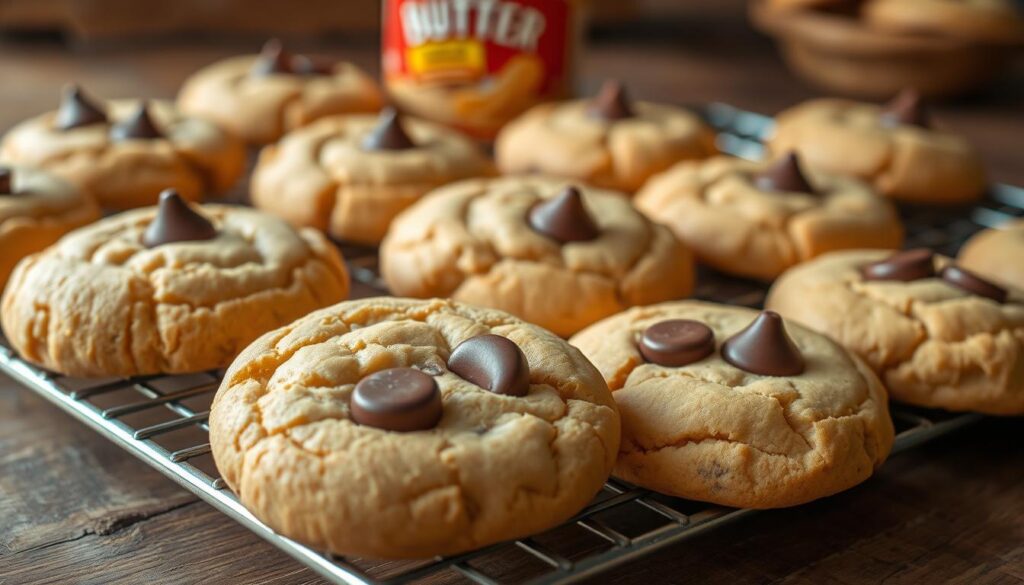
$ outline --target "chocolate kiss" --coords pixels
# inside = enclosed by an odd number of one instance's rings
[[[884,260],[866,265],[861,270],[862,275],[865,280],[890,280],[907,282],[920,279],[935,277],[934,259],[934,253],[925,247],[896,253]]]
[[[0,195],[6,195],[13,194],[13,171],[8,167],[0,167]]]
[[[381,111],[377,124],[374,128],[363,140],[362,145],[363,149],[372,151],[387,150],[401,150],[414,148],[416,145],[404,129],[397,111],[393,108],[388,107]]]
[[[904,89],[895,98],[885,105],[881,115],[881,121],[884,126],[891,127],[902,125],[910,125],[925,128],[930,127],[927,111],[920,95],[912,89]]]
[[[145,231],[143,237],[142,242],[146,247],[151,248],[170,243],[190,241],[199,241],[213,239],[217,234],[217,230],[209,220],[192,209],[174,189],[166,189],[160,195],[158,212]]]
[[[627,92],[624,85],[616,80],[607,80],[598,94],[590,103],[587,109],[589,115],[611,121],[629,118],[635,115]]]
[[[68,130],[79,127],[108,121],[104,110],[87,97],[78,85],[71,85],[65,88],[60,105],[55,118],[55,126],[61,130]]]
[[[515,396],[526,396],[530,386],[528,362],[521,349],[512,341],[499,335],[485,334],[466,340],[456,347],[449,358],[447,366],[450,371],[470,382],[495,394]]]
[[[333,64],[328,62],[323,62],[305,55],[296,55],[291,59],[290,66],[291,72],[297,75],[327,75],[333,71]]]
[[[761,191],[784,192],[790,192],[815,194],[815,190],[810,184],[801,169],[798,155],[794,152],[789,152],[769,167],[755,176],[755,184]]]
[[[804,371],[804,360],[799,349],[786,332],[784,321],[778,314],[772,311],[763,311],[747,327],[724,342],[721,349],[721,355],[725,361],[742,370],[759,375],[772,376],[796,376]]]
[[[364,378],[357,383],[350,399],[350,413],[352,420],[359,424],[397,432],[407,432],[425,430],[435,427],[443,416],[443,406],[441,394],[435,381],[432,377],[416,369],[403,367],[382,370]]]
[[[529,224],[536,231],[563,243],[579,241],[588,241],[596,238],[600,235],[600,231],[591,215],[586,208],[579,190],[575,187],[568,186],[558,195],[545,201],[540,202],[531,208],[528,215]]]
[[[1007,290],[992,283],[969,271],[954,265],[949,265],[942,270],[940,275],[943,280],[967,292],[993,300],[999,303],[1005,302],[1008,295]]]
[[[254,76],[262,76],[274,74],[288,74],[292,73],[291,66],[291,56],[284,50],[283,45],[279,39],[270,39],[263,46],[260,54],[250,70],[250,74]]]
[[[139,104],[135,112],[130,116],[111,127],[110,134],[111,139],[118,141],[133,139],[153,139],[162,138],[164,135],[157,127],[151,117],[147,104],[144,102]]]
[[[712,353],[715,348],[715,340],[713,331],[706,324],[693,320],[674,319],[659,322],[649,327],[643,332],[638,347],[646,361],[668,367],[678,367],[699,361]]]

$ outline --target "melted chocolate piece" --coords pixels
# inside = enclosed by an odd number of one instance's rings
[[[0,195],[9,195],[14,194],[13,187],[13,170],[8,167],[4,167],[0,166]]]
[[[270,39],[264,44],[260,53],[257,59],[253,64],[250,70],[250,75],[257,76],[263,76],[275,74],[292,74],[292,57],[284,50],[283,45],[278,39]]]
[[[699,321],[675,319],[659,322],[647,328],[643,333],[638,345],[640,352],[646,361],[668,367],[678,367],[699,361],[711,354],[715,348],[714,332],[707,326]]]
[[[391,431],[406,432],[426,430],[436,427],[443,414],[442,397],[435,380],[430,376],[416,369],[401,367],[378,371],[364,378],[357,383],[350,399],[350,414],[353,421],[359,424]]]
[[[635,116],[625,85],[616,80],[607,80],[596,97],[592,100],[587,109],[588,114],[593,117],[599,118],[609,121],[619,120]]]
[[[884,260],[869,264],[861,268],[862,277],[866,280],[890,280],[907,282],[920,279],[935,277],[934,254],[930,249],[920,248],[896,253]]]
[[[815,190],[810,184],[801,169],[798,155],[794,152],[789,152],[769,167],[754,177],[754,182],[759,190],[774,192],[791,192],[815,194]]]
[[[138,107],[134,113],[125,119],[112,126],[110,130],[110,136],[113,141],[121,141],[133,139],[153,139],[162,138],[164,135],[155,124],[149,112],[148,105],[143,101]]]
[[[447,365],[450,371],[470,382],[496,394],[514,396],[525,396],[530,389],[529,367],[526,357],[518,346],[510,340],[499,335],[485,334],[464,341],[453,350]]]
[[[742,370],[759,375],[772,376],[793,376],[801,374],[804,369],[804,359],[799,349],[786,332],[784,321],[778,314],[772,311],[762,311],[750,325],[727,340],[722,345],[721,354],[725,361]]]
[[[372,151],[391,150],[403,150],[413,148],[417,145],[407,133],[403,127],[399,115],[395,109],[388,107],[381,111],[377,124],[374,128],[363,140],[362,145],[363,149]]]
[[[217,234],[217,230],[209,220],[192,209],[186,201],[182,199],[175,189],[166,189],[160,195],[159,208],[155,217],[144,232],[142,242],[146,247],[151,248],[170,243],[190,241],[199,241],[213,239]]]
[[[55,118],[55,127],[64,131],[83,126],[106,122],[107,118],[103,109],[92,101],[77,85],[69,85],[64,91],[60,105]]]
[[[921,97],[917,92],[911,89],[904,89],[892,100],[886,104],[880,116],[882,125],[890,128],[902,125],[910,125],[928,129],[930,125],[928,114]]]
[[[971,272],[955,265],[950,265],[941,270],[940,277],[948,283],[970,293],[1002,303],[1006,301],[1008,294],[1007,290],[990,282]]]
[[[538,203],[531,208],[528,214],[528,220],[530,225],[534,230],[562,243],[593,240],[600,235],[600,230],[584,203],[580,192],[576,187],[568,186],[557,196]]]

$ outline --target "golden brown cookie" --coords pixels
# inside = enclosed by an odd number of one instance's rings
[[[868,478],[890,453],[894,435],[884,388],[868,367],[829,339],[768,312],[690,301],[635,308],[590,326],[570,340],[599,368],[609,384],[623,420],[623,436],[614,476],[669,495],[737,507],[770,508],[796,505],[850,488]]]
[[[495,152],[498,168],[505,174],[539,173],[583,181],[598,187],[634,192],[651,176],[682,160],[704,159],[716,152],[714,133],[696,114],[674,106],[644,102],[631,102],[621,85],[610,81],[596,98],[592,99],[538,105],[507,125],[497,137]]]
[[[100,212],[94,201],[69,183],[46,171],[29,167],[0,165],[0,291],[2,291],[11,272],[18,261],[32,253],[38,252],[57,241],[64,233],[100,218]]]
[[[765,305],[791,319],[826,334],[863,358],[878,374],[894,399],[911,404],[955,411],[977,411],[994,414],[1024,414],[1024,293],[1017,289],[1002,289],[926,250],[917,250],[893,256],[892,252],[863,250],[832,253],[792,269],[775,282]]]
[[[1024,220],[1018,219],[1000,226],[996,229],[987,229],[977,234],[965,243],[958,255],[958,262],[966,268],[1003,286],[1024,290],[1024,265],[1021,261],[1024,256]]]
[[[774,162],[754,162],[723,156],[700,162],[684,162],[651,179],[636,197],[636,206],[654,221],[666,225],[696,253],[698,260],[726,273],[770,281],[791,266],[832,250],[848,248],[898,248],[902,243],[903,229],[897,213],[891,203],[875,195],[871,188],[857,180],[802,168],[796,156],[788,155]]]
[[[467,180],[434,191],[397,218],[381,247],[381,273],[394,295],[418,297],[449,297],[458,301],[501,309],[567,337],[593,322],[634,305],[642,305],[688,296],[695,282],[692,255],[665,227],[652,223],[635,210],[623,194],[567,184],[564,180],[541,177],[511,177],[489,180]]]
[[[178,96],[178,105],[184,112],[211,120],[252,144],[266,144],[276,141],[285,133],[323,117],[340,114],[377,112],[383,105],[383,95],[375,81],[355,65],[345,62],[323,62],[301,55],[293,55],[285,51],[277,41],[269,41],[259,56],[242,56],[226,59],[205,67],[186,81]]]
[[[227,366],[244,347],[262,334],[318,308],[343,300],[348,292],[348,276],[340,255],[324,237],[313,230],[296,231],[277,218],[246,208],[211,205],[193,209],[170,189],[161,198],[160,207],[122,213],[69,233],[49,249],[25,258],[13,272],[2,300],[2,324],[9,342],[24,359],[47,369],[73,376],[94,377],[193,372]]]
[[[200,200],[205,195],[222,192],[234,184],[244,170],[245,154],[242,143],[210,122],[182,114],[169,102],[116,100],[107,102],[93,100],[76,87],[72,86],[66,89],[60,108],[20,123],[6,134],[0,147],[0,159],[13,163],[39,167],[58,175],[94,197],[102,207],[118,210],[153,205],[162,189],[173,188],[190,201]]]
[[[948,204],[962,203],[978,199],[986,188],[985,171],[979,155],[965,139],[955,133],[932,127],[919,99],[913,93],[904,93],[884,107],[840,99],[819,99],[808,101],[777,115],[774,134],[767,146],[776,155],[792,151],[797,151],[809,167],[861,178],[887,197],[909,202]]]
[[[253,205],[282,217],[294,225],[315,227],[341,240],[366,244],[379,244],[394,217],[432,189],[460,179],[493,175],[493,166],[476,144],[459,133],[429,122],[410,118],[400,119],[389,108],[378,117],[367,115],[340,116],[324,119],[287,135],[280,143],[263,148],[250,185]]]
[[[574,348],[548,332],[506,314],[441,300],[421,301],[380,297],[343,303],[315,313],[260,338],[243,352],[229,369],[212,405],[209,435],[215,461],[228,484],[255,515],[283,535],[336,554],[392,558],[420,558],[453,554],[536,533],[557,525],[581,509],[598,492],[612,468],[619,443],[620,423],[612,398],[598,371]]]
[[[971,41],[1019,43],[1024,40],[1024,19],[1014,0],[870,0],[864,4],[862,15],[867,24],[872,27],[897,33],[948,36]]]

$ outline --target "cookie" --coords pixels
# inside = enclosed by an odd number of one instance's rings
[[[281,217],[294,225],[315,227],[338,239],[363,244],[379,244],[394,217],[432,189],[460,179],[493,174],[493,166],[476,144],[461,134],[430,122],[409,118],[400,119],[392,109],[386,109],[380,116],[358,115],[327,118],[291,133],[279,143],[263,148],[251,182],[251,197],[254,205]]]
[[[704,161],[681,163],[650,180],[635,198],[636,206],[654,221],[670,227],[679,239],[694,250],[698,260],[726,273],[770,281],[791,266],[832,250],[848,248],[899,248],[903,238],[902,224],[892,204],[878,197],[870,187],[858,180],[818,171],[803,169],[797,156],[791,153],[773,162],[754,162],[723,156]]]
[[[334,554],[392,558],[420,558],[454,554],[549,529],[574,515],[598,492],[612,468],[619,443],[620,425],[613,399],[599,373],[576,349],[540,328],[499,312],[442,300],[420,301],[385,297],[346,302],[312,314],[255,341],[230,367],[214,400],[210,417],[210,440],[217,467],[245,506],[278,533]]]
[[[901,34],[947,36],[968,41],[998,43],[1004,42],[1019,43],[1024,39],[1024,19],[1013,0],[870,0],[864,4],[862,15],[868,25],[877,29]]]
[[[0,292],[16,264],[24,256],[43,250],[69,231],[98,219],[100,212],[94,201],[69,183],[46,171],[29,167],[0,165]]]
[[[245,152],[242,143],[210,122],[182,114],[169,102],[117,100],[102,102],[89,97],[75,85],[65,90],[59,109],[22,122],[9,131],[0,145],[0,158],[11,163],[40,167],[61,177],[92,196],[105,208],[120,210],[155,204],[162,189],[175,188],[186,200],[197,201],[205,195],[225,191],[235,183],[245,168]]]
[[[879,193],[897,200],[919,203],[953,204],[969,202],[981,197],[986,187],[985,171],[979,155],[965,139],[955,133],[932,126],[920,99],[912,92],[905,92],[884,107],[840,99],[817,99],[806,102],[777,115],[774,133],[767,146],[776,156],[791,151],[797,151],[809,167],[860,178],[871,184]]]
[[[340,114],[377,112],[385,102],[377,83],[357,66],[346,62],[322,62],[306,56],[289,54],[278,41],[272,40],[265,45],[261,54],[229,58],[205,67],[187,80],[179,93],[178,104],[182,111],[214,121],[251,144],[261,145],[276,141],[287,132],[323,117]]]
[[[1024,290],[1024,268],[1019,260],[1024,257],[1024,220],[1018,219],[1004,224],[995,229],[987,229],[977,234],[965,243],[958,255],[958,264],[1002,286]]]
[[[1007,415],[1024,413],[1024,294],[1018,289],[1003,289],[925,249],[895,254],[884,251],[848,251],[832,253],[792,269],[774,283],[765,306],[791,319],[828,335],[864,359],[880,377],[894,400],[920,406]]]
[[[506,174],[538,173],[583,181],[598,187],[633,192],[640,188],[648,178],[680,161],[706,158],[716,152],[714,132],[694,113],[674,106],[629,100],[623,85],[608,81],[597,98],[537,105],[510,123],[501,131],[495,144],[495,155],[499,170]]]
[[[571,339],[605,376],[622,416],[623,434],[614,476],[668,495],[736,507],[771,508],[796,505],[845,490],[867,479],[882,464],[893,446],[894,431],[883,386],[869,368],[831,340],[771,313],[694,301],[685,301],[635,308],[590,326]]]
[[[224,367],[252,340],[315,309],[338,302],[348,295],[348,276],[340,255],[325,238],[313,230],[296,231],[277,218],[249,209],[216,205],[192,208],[173,190],[162,194],[159,207],[122,213],[69,233],[45,251],[25,258],[16,268],[4,293],[0,314],[8,341],[23,358],[46,369],[73,376],[95,377],[194,372]]]
[[[397,218],[380,248],[381,274],[394,295],[417,297],[449,297],[458,301],[501,309],[566,337],[587,325],[629,307],[685,297],[692,291],[694,282],[693,256],[665,227],[652,223],[635,210],[624,194],[568,184],[560,179],[540,177],[512,177],[496,179],[464,181],[436,190]]]

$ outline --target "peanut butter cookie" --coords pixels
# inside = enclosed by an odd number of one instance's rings
[[[995,229],[987,229],[977,234],[967,241],[958,254],[958,263],[983,277],[1003,286],[1024,290],[1024,264],[1020,263],[1024,255],[1024,220],[1018,219],[1002,225]]]

